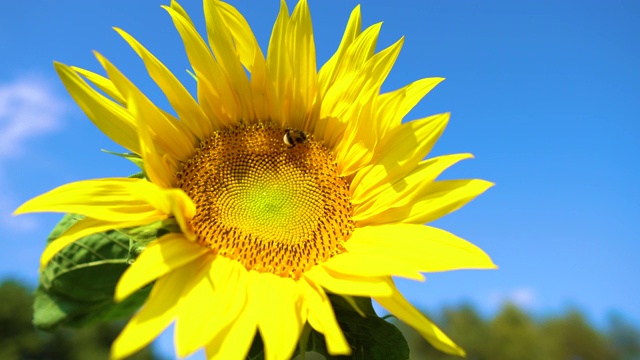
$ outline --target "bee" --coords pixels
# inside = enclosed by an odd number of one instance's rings
[[[290,148],[294,147],[299,144],[302,144],[306,142],[308,137],[306,133],[300,130],[288,128],[285,131],[283,138],[284,143]]]

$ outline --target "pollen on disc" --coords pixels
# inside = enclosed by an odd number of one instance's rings
[[[212,137],[203,141],[191,159],[183,164],[178,176],[178,186],[184,190],[196,204],[197,211],[192,223],[201,244],[211,249],[213,253],[239,261],[248,269],[296,279],[306,270],[344,251],[343,243],[353,231],[352,210],[347,181],[339,176],[332,156],[327,149],[311,137],[293,146],[282,140],[286,130],[267,124],[258,124],[249,126],[241,125],[215,133]]]

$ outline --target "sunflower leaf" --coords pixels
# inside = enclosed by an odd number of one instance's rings
[[[403,335],[397,327],[381,318],[376,314],[370,298],[358,297],[352,297],[346,298],[342,296],[330,294],[329,296],[338,322],[344,334],[352,349],[352,354],[348,356],[335,356],[328,353],[324,336],[320,333],[312,329],[307,340],[301,339],[307,346],[299,346],[291,358],[304,359],[300,352],[303,348],[306,352],[314,352],[329,360],[409,360],[409,347]],[[265,358],[263,343],[260,335],[256,334],[246,360],[261,360]],[[365,316],[361,316],[361,311]]]
[[[141,305],[148,295],[150,288],[144,288],[119,304],[113,301],[115,287],[120,277],[129,265],[128,261],[131,238],[115,229],[105,232],[91,235],[81,239],[63,249],[41,270],[38,288],[35,295],[33,324],[39,329],[52,330],[61,325],[79,326],[97,322],[119,319],[132,315]],[[55,240],[65,231],[76,223],[83,220],[82,216],[66,214],[56,226],[49,237],[47,243]]]
[[[146,176],[144,172],[140,172],[129,176],[129,178],[146,179]]]
[[[313,331],[306,350],[316,352],[328,359],[354,360],[358,359],[377,360],[405,360],[409,358],[409,350],[407,342],[398,328],[376,315],[370,298],[354,297],[348,300],[336,295],[329,295],[331,300],[337,320],[344,334],[352,349],[352,354],[348,356],[331,356],[326,349],[326,344],[323,334]],[[353,303],[357,304],[357,308],[367,315],[363,318],[354,307]]]
[[[197,81],[198,80],[196,74],[192,71],[188,69],[186,69],[186,72],[190,75],[191,75],[193,79]]]
[[[119,153],[110,151],[103,149],[101,149],[102,152],[113,155],[121,157],[131,161],[132,162],[137,166],[144,171],[143,160],[140,155],[133,153]]]
[[[368,315],[377,316],[373,308],[372,303],[370,298],[363,297],[359,297],[343,295],[330,295],[331,302],[334,308],[338,308],[345,309],[351,308],[359,314],[360,316],[365,317]]]
[[[177,233],[181,231],[179,226],[175,218],[164,219],[147,225],[123,229],[115,230],[129,238],[129,251],[127,260],[130,265],[150,242],[170,232]]]
[[[264,347],[263,342],[261,336],[257,333],[256,333],[249,352],[247,356],[246,360],[264,360],[265,356],[264,355]]]
[[[105,321],[121,319],[131,316],[137,310],[148,295],[150,287],[141,290],[122,302],[116,304],[109,300],[89,302],[80,301],[67,296],[57,294],[39,285],[35,292],[33,324],[40,330],[53,331],[60,326],[70,326],[77,327]]]

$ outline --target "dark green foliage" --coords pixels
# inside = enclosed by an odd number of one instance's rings
[[[584,318],[582,314],[575,310],[573,310],[559,318],[549,319],[542,323],[540,327],[542,332],[546,334],[548,339],[553,339],[553,341],[548,341],[547,348],[551,357],[559,359],[574,359],[589,360],[614,359],[614,351],[608,342],[606,337],[590,326]]]
[[[506,304],[493,319],[483,319],[471,305],[466,304],[459,307],[444,309],[436,321],[449,336],[467,351],[467,359],[474,360],[630,360],[640,359],[640,332],[620,317],[613,317],[606,331],[600,331],[589,324],[582,314],[576,310],[571,310],[560,316],[536,319],[512,304]],[[447,355],[435,349],[411,329],[401,323],[399,326],[406,336],[411,350],[411,359],[455,360],[460,358]]]
[[[608,339],[613,349],[616,359],[625,360],[635,360],[640,359],[640,330],[633,326],[622,317],[616,314],[610,317],[608,332]]]
[[[497,356],[494,358],[507,359],[530,360],[545,359],[550,359],[545,353],[545,349],[539,345],[533,340],[537,338],[537,329],[531,318],[521,310],[511,304],[507,304],[502,310],[490,323],[488,332],[491,336],[487,340],[487,353]]]
[[[61,325],[80,326],[106,321],[121,319],[132,315],[146,299],[149,289],[143,289],[121,303],[115,303],[113,299],[115,287],[120,277],[129,265],[128,260],[130,252],[130,237],[123,233],[115,230],[87,236],[66,247],[56,254],[40,273],[40,281],[35,296],[34,308],[35,312],[33,322],[41,330],[52,330]],[[50,235],[48,242],[55,240],[66,230],[77,223],[83,221],[81,216],[69,214],[63,218]]]
[[[371,299],[367,298],[353,298],[359,311],[354,309],[345,299],[339,296],[329,295],[340,326],[353,351],[350,356],[329,357],[324,344],[324,338],[316,332],[312,332],[312,338],[316,339],[319,344],[313,350],[324,355],[328,358],[362,360],[404,360],[408,358],[409,352],[409,347],[403,335],[396,326],[377,316],[372,306]],[[364,318],[359,312],[364,312]]]
[[[329,295],[339,324],[348,342],[352,348],[352,354],[348,356],[330,356],[326,349],[326,343],[323,335],[311,329],[305,348],[307,352],[305,358],[309,360],[324,359],[347,360],[406,360],[409,356],[409,347],[403,335],[397,327],[376,315],[370,298],[352,297],[348,300],[336,295]],[[249,353],[248,360],[259,360],[264,359],[264,352],[262,342],[259,336],[256,337]]]
[[[123,273],[149,242],[169,232],[179,232],[179,227],[172,218],[135,228],[111,230],[87,236],[62,249],[41,271],[39,285],[35,294],[34,313],[34,323],[40,330],[53,330],[60,326],[81,326],[107,321],[122,319],[131,316],[142,305],[150,290],[150,286],[145,287],[120,303],[116,303],[113,299],[116,285]],[[55,240],[65,231],[76,224],[83,221],[83,217],[67,213],[56,226],[49,237],[48,243]]]
[[[79,329],[60,329],[52,333],[48,333],[36,330],[31,323],[33,315],[32,309],[33,297],[28,289],[19,283],[10,280],[0,284],[0,336],[0,360],[84,360],[88,359],[95,360],[108,359],[109,350],[112,342],[122,329],[123,323],[103,323],[96,326]],[[148,347],[130,358],[134,360],[150,360],[156,358]]]

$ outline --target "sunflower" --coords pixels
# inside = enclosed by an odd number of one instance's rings
[[[142,59],[150,76],[164,92],[174,112],[160,110],[105,57],[95,53],[107,76],[58,63],[54,66],[70,94],[87,115],[107,136],[142,159],[145,177],[95,179],[66,184],[25,203],[15,213],[42,212],[76,213],[87,216],[44,249],[40,265],[45,266],[58,251],[84,236],[113,229],[140,226],[165,219],[175,219],[181,232],[169,233],[151,242],[121,277],[114,295],[119,302],[150,283],[154,287],[140,311],[130,320],[111,348],[113,358],[124,358],[148,344],[174,321],[177,356],[186,356],[203,347],[210,359],[240,359],[245,357],[257,332],[262,338],[267,359],[289,359],[306,324],[325,336],[329,354],[348,354],[352,351],[336,320],[328,294],[369,297],[416,330],[439,350],[460,356],[465,353],[403,297],[395,287],[392,276],[423,280],[422,273],[468,268],[495,268],[491,260],[480,248],[450,233],[424,224],[456,210],[493,185],[483,180],[435,180],[446,168],[473,155],[464,153],[424,159],[445,127],[450,115],[440,114],[402,123],[404,117],[442,78],[424,78],[392,92],[380,93],[382,84],[399,54],[403,39],[376,53],[380,23],[362,30],[359,5],[353,10],[337,52],[317,72],[313,30],[307,1],[301,0],[290,15],[284,0],[276,20],[265,58],[246,20],[233,6],[217,0],[203,1],[208,43],[200,36],[186,12],[176,1],[165,7],[181,37],[197,83],[196,99],[158,59],[124,30],[115,29]]]

